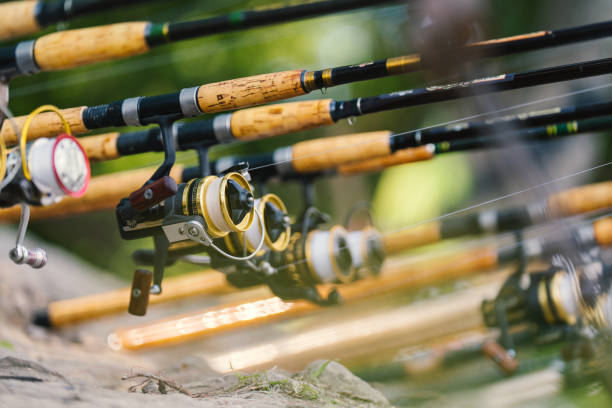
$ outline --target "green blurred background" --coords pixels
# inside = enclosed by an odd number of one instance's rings
[[[128,97],[173,92],[185,87],[250,75],[298,68],[315,69],[361,62],[406,54],[416,50],[410,34],[417,23],[415,1],[399,4],[187,41],[160,47],[147,55],[63,72],[41,74],[14,80],[11,85],[11,108],[15,114],[26,114],[41,104],[49,103],[62,107],[101,104]],[[563,142],[540,148],[528,160],[546,162],[546,154],[553,155],[552,163],[563,162],[560,169],[550,172],[518,174],[501,162],[494,153],[454,154],[430,162],[398,167],[379,174],[346,178],[321,179],[316,182],[317,205],[339,223],[356,201],[371,200],[377,225],[384,230],[404,227],[459,208],[611,159],[609,145],[604,146],[605,136],[579,136],[580,149],[568,148]],[[32,222],[31,230],[44,239],[63,247],[102,269],[129,279],[133,269],[130,253],[137,248],[152,247],[151,240],[121,241],[111,211],[76,216],[64,219]],[[211,157],[232,153],[264,151],[308,138],[384,129],[403,131],[463,117],[490,108],[490,99],[444,103],[361,117],[352,126],[345,121],[334,126],[258,142],[212,148]],[[489,17],[484,27],[485,37],[490,38],[599,21],[611,8],[609,2],[595,1],[578,4],[573,1],[498,0],[489,2]],[[159,0],[75,20],[58,28],[75,28],[129,20],[182,21],[269,4],[270,0],[217,2],[192,0],[168,1]],[[611,41],[603,41],[492,60],[472,68],[474,76],[527,69],[609,56]],[[341,99],[372,95],[415,87],[440,79],[418,73],[334,88],[326,91],[324,96]],[[494,96],[496,106],[507,106],[608,81],[606,77]],[[93,175],[155,165],[161,161],[161,154],[146,154],[93,165]],[[269,186],[284,199],[294,218],[302,209],[301,189],[297,182]],[[179,162],[195,165],[195,153],[187,152],[178,154]],[[610,176],[601,170],[583,178],[595,180]],[[194,268],[182,265],[170,268],[170,274]],[[562,102],[573,103],[579,101],[566,99],[537,107],[555,106]],[[303,98],[312,99],[323,97],[319,91]],[[584,99],[607,96],[587,94]]]

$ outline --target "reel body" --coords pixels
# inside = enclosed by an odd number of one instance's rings
[[[56,203],[66,196],[78,197],[83,195],[88,185],[90,178],[90,170],[89,161],[82,147],[75,138],[66,134],[62,134],[56,138],[41,138],[27,146],[26,156],[29,169],[29,179],[24,172],[19,150],[11,151],[6,159],[7,167],[6,177],[1,181],[2,185],[0,192],[0,207],[6,208],[21,203],[40,206]]]
[[[213,238],[220,238],[232,232],[240,232],[246,230],[252,223],[254,218],[252,190],[247,180],[240,173],[229,173],[221,178],[216,176],[194,179],[179,185],[175,194],[160,203],[142,211],[135,210],[129,198],[122,199],[116,211],[121,237],[128,240],[164,234],[170,243],[188,240],[197,240],[208,245]]]

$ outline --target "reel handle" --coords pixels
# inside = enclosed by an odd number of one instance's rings
[[[157,180],[143,186],[129,195],[129,201],[131,206],[138,211],[144,211],[150,208],[168,198],[176,194],[178,187],[176,181],[169,176],[165,176]]]
[[[136,269],[134,273],[130,294],[130,300],[128,308],[128,313],[138,316],[145,316],[148,307],[150,290],[153,278],[153,274],[151,271],[144,269]]]
[[[612,245],[612,217],[608,217],[610,218],[605,218],[594,222],[593,227],[595,234],[595,238],[598,245],[605,246]]]
[[[517,359],[513,356],[511,352],[505,349],[499,344],[492,340],[485,343],[482,348],[484,355],[493,361],[504,373],[509,375],[514,373],[518,369],[519,363]]]
[[[37,248],[29,249],[20,245],[10,250],[9,255],[12,261],[17,264],[25,264],[35,269],[39,269],[45,266],[47,262],[47,254],[45,250],[41,248]]]

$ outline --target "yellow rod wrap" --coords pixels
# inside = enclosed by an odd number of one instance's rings
[[[27,162],[26,157],[26,147],[28,131],[32,121],[37,114],[44,112],[54,112],[60,117],[65,131],[68,135],[72,135],[70,127],[68,122],[60,110],[56,107],[52,105],[44,105],[39,107],[29,114],[24,124],[23,128],[21,132],[20,143],[20,149],[21,153],[22,165],[24,176],[27,180],[31,180],[31,176],[29,171]]]

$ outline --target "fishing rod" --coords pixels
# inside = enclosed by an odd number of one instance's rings
[[[398,0],[324,0],[276,8],[267,8],[256,10],[238,11],[223,15],[198,20],[175,23],[130,22],[64,31],[45,35],[35,40],[21,42],[14,46],[0,48],[0,75],[6,82],[17,75],[29,75],[37,72],[67,69],[85,65],[143,54],[153,48],[164,44],[216,34],[287,22],[375,6],[386,3],[398,3]],[[605,36],[600,30],[605,29],[605,24],[600,27],[585,27],[579,31],[597,38]]]
[[[482,211],[445,219],[390,233],[385,234],[385,247],[397,248],[403,250],[449,239],[470,235],[489,233],[498,233],[519,230],[527,227],[570,216],[608,209],[612,207],[612,180],[599,183],[581,186],[552,194],[544,200],[521,206],[503,208]]]
[[[350,284],[339,285],[335,289],[346,303],[357,300],[405,290],[410,290],[468,276],[484,270],[490,270],[522,260],[538,259],[547,254],[554,253],[567,242],[568,236],[557,236],[553,238],[531,238],[516,245],[505,247],[486,246],[470,249],[463,253],[440,257],[431,261],[419,261],[409,260],[385,266],[379,276],[366,278]],[[305,301],[293,301],[284,303],[278,298],[255,297],[247,302],[221,306],[197,313],[164,319],[165,320],[135,328],[116,331],[109,339],[112,348],[137,350],[143,348],[168,345],[249,325],[257,325],[264,322],[306,314],[319,307],[314,303]],[[612,219],[606,218],[577,228],[571,238],[581,248],[612,245]],[[257,313],[246,316],[239,311],[246,309],[257,309]],[[176,331],[176,323],[181,318],[181,330]],[[331,290],[330,286],[325,286],[321,289]]]
[[[435,143],[425,143],[418,147],[404,147],[414,145],[403,137],[406,133],[393,134],[389,131],[370,132],[310,140],[279,148],[271,152],[248,156],[230,156],[222,157],[210,164],[212,172],[220,172],[241,162],[247,162],[250,168],[255,169],[251,176],[259,181],[265,181],[271,178],[278,178],[282,180],[299,179],[307,175],[319,174],[332,175],[336,174],[349,175],[377,171],[396,165],[432,159],[442,154],[508,146],[518,142],[546,141],[582,133],[608,130],[612,129],[612,115],[607,117],[588,119],[521,129],[514,129],[495,134],[465,139],[461,134],[463,127],[443,127],[446,141]],[[103,155],[98,154],[100,141],[95,136],[82,138],[81,142],[99,158]],[[438,134],[435,139],[442,139],[442,135]],[[454,140],[456,132],[461,136]]]
[[[273,9],[234,12],[227,15],[188,22],[155,24],[146,22],[135,22],[65,31],[46,35],[34,41],[23,42],[14,47],[0,48],[0,76],[8,78],[23,74],[30,74],[40,71],[66,69],[98,62],[141,54],[163,44],[225,32],[290,21],[338,12],[347,11],[387,3],[398,2],[393,0],[377,1],[328,0]],[[506,55],[608,37],[612,32],[612,21],[598,23],[557,30],[548,30],[474,43],[451,49],[443,49],[423,55],[415,54],[365,63],[313,71],[301,70],[301,87],[294,90],[296,96],[316,90],[349,83],[417,71],[433,66],[451,58],[454,62]],[[90,43],[95,38],[96,44]]]
[[[0,40],[5,40],[33,33],[51,25],[67,21],[80,16],[102,11],[104,11],[131,3],[140,2],[144,0],[58,0],[51,1],[30,0],[20,0],[7,2],[0,4]]]
[[[124,311],[128,307],[129,289],[124,289],[119,292],[105,293],[50,303],[46,311],[41,312],[36,320],[52,327],[57,327],[105,315]],[[167,289],[159,296],[150,299],[155,303],[190,296],[226,293],[239,289],[226,281],[225,275],[205,272],[187,275],[183,284],[183,277],[172,277],[167,279]],[[457,262],[457,257],[451,257],[448,262],[443,261],[439,271],[444,274],[438,276],[430,270],[432,265],[424,265],[414,270],[419,271],[415,280],[424,279],[423,285],[438,281],[444,276],[448,277],[457,266],[464,267],[465,258],[472,258],[483,261],[481,265],[469,264],[476,269],[484,269],[497,265],[499,257],[488,248],[475,250],[465,256],[461,255],[461,261]],[[584,195],[586,189],[595,193],[597,184],[585,187],[567,190],[550,197],[549,202],[561,209],[591,203],[599,194]],[[384,252],[388,255],[398,253],[413,246],[412,239],[391,233],[384,236],[382,243]],[[97,186],[108,186],[107,180],[112,176],[114,180],[123,178],[138,183],[147,177],[151,170],[126,172],[116,176],[107,175],[92,179],[92,186],[89,191],[98,192]],[[349,246],[354,263],[358,258],[367,259],[372,255],[360,255],[352,241],[357,237],[374,239],[368,235],[371,229],[366,227],[361,234],[356,234],[357,231],[349,232]],[[191,253],[188,248],[175,247],[169,249],[168,265]],[[134,254],[140,264],[152,264],[153,253],[141,250]],[[108,194],[123,195],[120,193],[105,190],[95,194],[100,197]],[[583,211],[594,211],[602,207],[592,206]],[[574,210],[565,214],[567,215],[580,213]],[[374,270],[370,269],[369,275],[377,275]],[[503,259],[513,258],[511,254],[503,257]],[[356,245],[360,248],[368,248],[363,245]],[[426,271],[426,275],[420,276],[422,271]],[[114,197],[109,200],[114,203]],[[383,273],[388,273],[388,267]]]

